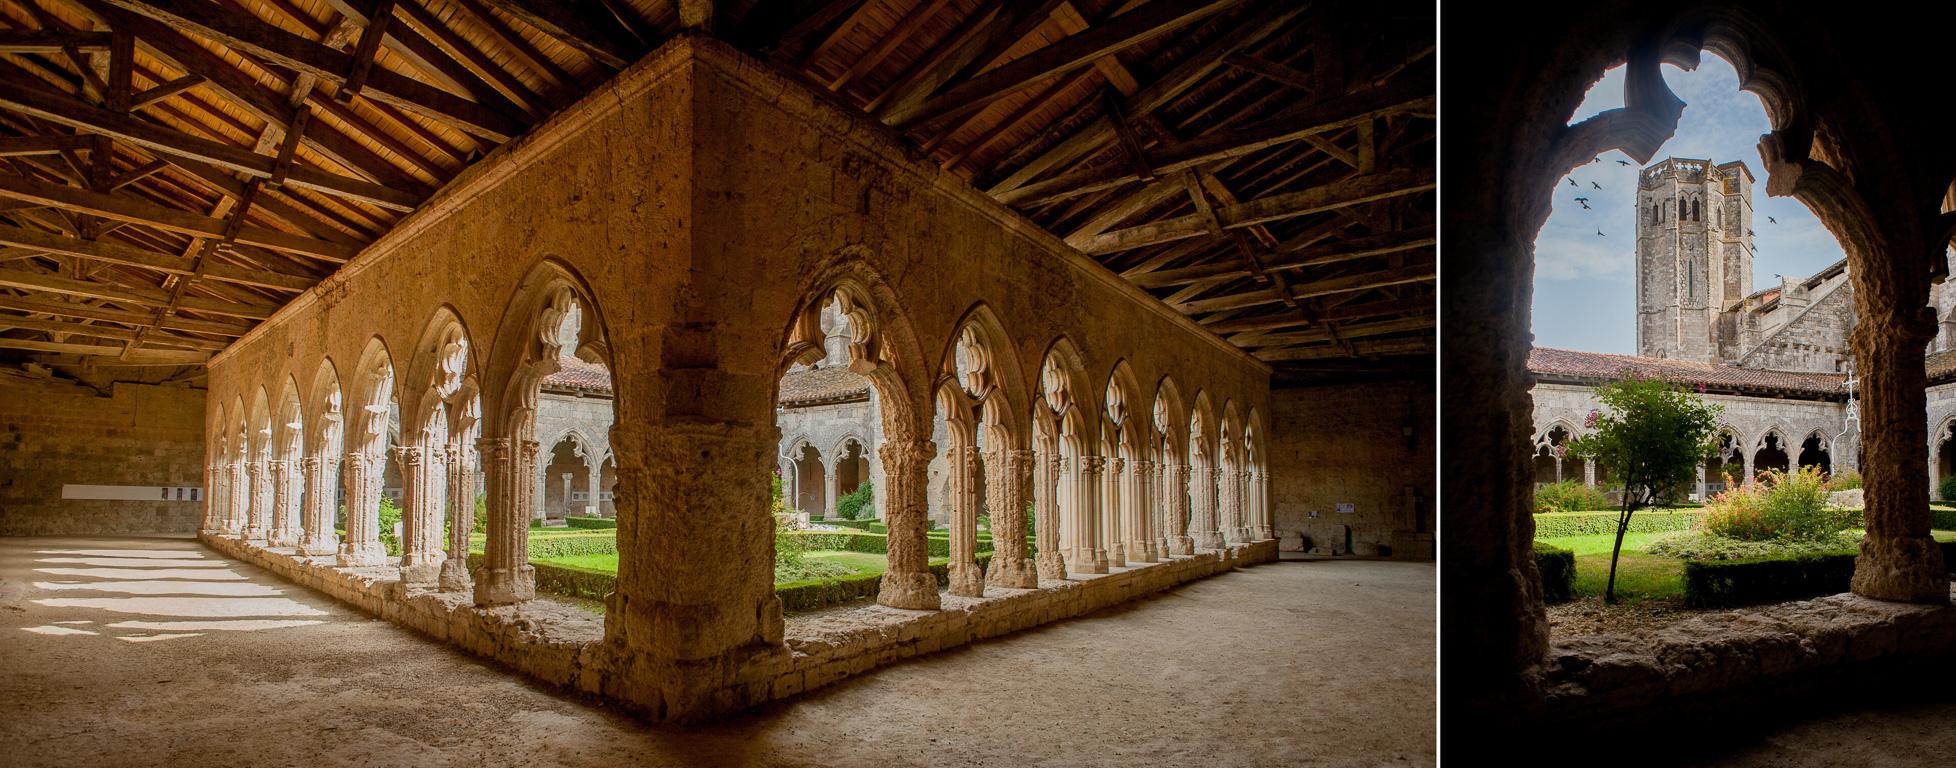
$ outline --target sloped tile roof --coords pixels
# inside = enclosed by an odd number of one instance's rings
[[[788,373],[782,378],[778,401],[783,405],[805,405],[829,402],[838,402],[868,398],[870,385],[867,379],[842,367],[829,367]]]
[[[560,370],[544,377],[542,381],[545,385],[610,392],[612,388],[611,376],[604,366],[590,363],[574,357],[559,357]]]
[[[1956,373],[1956,351],[1944,351],[1928,354],[1925,359],[1926,372],[1929,380],[1933,383],[1940,378],[1947,378]]]
[[[1537,375],[1613,381],[1627,367],[1640,375],[1680,384],[1743,390],[1766,390],[1817,395],[1837,395],[1843,393],[1844,374],[1782,372],[1694,362],[1541,348],[1531,350],[1528,368]]]

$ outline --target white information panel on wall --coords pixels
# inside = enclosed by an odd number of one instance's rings
[[[1343,514],[1355,514],[1355,503],[1337,503],[1337,512]]]
[[[201,487],[174,487],[64,484],[61,498],[65,500],[120,500],[143,501],[201,501]]]

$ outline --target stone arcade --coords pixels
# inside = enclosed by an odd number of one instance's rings
[[[1926,99],[1901,73],[1941,71],[1938,34],[1901,18],[1797,1],[1759,5],[1609,2],[1499,19],[1499,27],[1448,29],[1452,38],[1499,40],[1449,61],[1454,152],[1468,171],[1454,174],[1444,197],[1447,247],[1442,427],[1455,441],[1442,459],[1447,503],[1441,637],[1447,664],[1445,739],[1466,748],[1525,732],[1594,733],[1633,723],[1682,724],[1711,711],[1795,712],[1812,699],[1798,695],[1847,678],[1909,686],[1949,653],[1955,617],[1944,560],[1929,535],[1926,347],[1937,334],[1930,285],[1947,277],[1956,153],[1946,134],[1956,115],[1946,100]],[[1867,530],[1849,594],[1809,603],[1705,616],[1657,634],[1602,636],[1551,647],[1532,550],[1532,496],[1529,313],[1534,241],[1561,176],[1613,148],[1648,163],[1674,130],[1684,105],[1666,88],[1660,65],[1692,66],[1706,52],[1732,61],[1746,88],[1760,97],[1774,129],[1758,141],[1767,193],[1801,199],[1841,241],[1853,279],[1853,325],[1847,341],[1860,391],[1859,463],[1865,480]],[[1625,106],[1567,126],[1585,91],[1611,66],[1627,63]]]
[[[655,720],[698,723],[908,658],[1071,617],[1280,556],[1278,540],[1337,539],[1339,549],[1430,561],[1434,539],[1435,101],[1430,13],[1422,7],[1264,0],[889,2],[570,4],[507,0],[305,5],[254,0],[39,0],[0,7],[21,31],[0,44],[0,179],[0,350],[25,403],[0,402],[16,482],[0,482],[0,533],[195,532],[199,545],[556,687],[586,692]],[[873,481],[889,549],[874,601],[788,618],[776,593],[769,480],[776,467],[795,471],[795,503],[826,510],[850,484]],[[528,540],[535,515],[616,513],[618,573],[601,615],[538,596]],[[62,486],[202,486],[203,501],[70,502]],[[378,510],[399,487],[400,555],[390,557]],[[949,562],[933,565],[927,519],[938,499]],[[989,515],[992,552],[981,558],[977,525]],[[1245,659],[1243,680],[1262,685],[1261,661]]]

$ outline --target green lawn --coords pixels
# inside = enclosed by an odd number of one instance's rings
[[[1617,563],[1616,592],[1619,598],[1635,599],[1683,599],[1683,561],[1644,554],[1642,547],[1668,532],[1628,533],[1624,538],[1622,554]],[[1575,555],[1576,574],[1571,587],[1575,598],[1604,594],[1610,572],[1614,535],[1543,538],[1543,542],[1572,551]],[[1940,531],[1931,532],[1937,541],[1956,541],[1956,532]]]
[[[858,573],[881,573],[887,569],[887,559],[885,555],[842,551],[818,551],[808,553],[807,558],[837,563],[853,569]],[[548,558],[536,558],[533,562],[579,567],[616,573],[619,560],[616,554]]]

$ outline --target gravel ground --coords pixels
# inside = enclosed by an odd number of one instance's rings
[[[10,766],[255,765],[472,766],[766,765],[849,766],[1431,765],[1435,763],[1436,575],[1434,564],[1369,561],[1284,562],[1231,572],[1076,619],[905,662],[705,727],[650,726],[593,700],[559,694],[239,562],[227,562],[189,538],[0,538],[0,763]]]
[[[1584,636],[1659,627],[1686,620],[1705,611],[1686,609],[1679,600],[1645,599],[1634,604],[1626,602],[1613,606],[1606,604],[1601,596],[1588,596],[1565,603],[1547,605],[1547,615],[1550,625],[1551,643]]]

